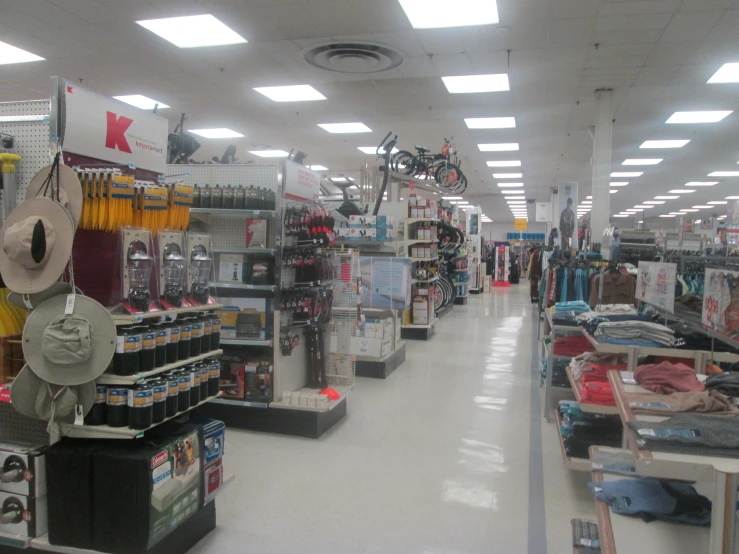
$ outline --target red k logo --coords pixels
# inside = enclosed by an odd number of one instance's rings
[[[106,148],[115,149],[128,153],[133,153],[125,136],[125,133],[133,123],[133,120],[124,116],[118,117],[113,112],[107,111],[107,125]]]

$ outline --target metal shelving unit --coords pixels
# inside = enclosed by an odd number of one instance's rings
[[[194,215],[198,215],[235,216],[254,219],[275,219],[277,215],[277,210],[262,210],[230,209],[208,208],[191,208],[190,213]]]
[[[101,385],[131,385],[144,380],[150,377],[158,374],[203,360],[210,357],[222,355],[224,350],[218,349],[219,350],[210,351],[206,353],[183,360],[169,364],[163,366],[147,372],[143,372],[128,376],[122,376],[113,374],[105,373],[96,379],[96,382]]]
[[[116,325],[122,325],[139,323],[146,319],[159,318],[169,316],[176,316],[180,314],[216,310],[222,308],[223,304],[213,304],[209,305],[195,306],[138,314],[132,314],[116,312],[111,311],[111,315]]]

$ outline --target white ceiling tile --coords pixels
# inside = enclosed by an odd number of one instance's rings
[[[665,29],[671,20],[672,14],[644,14],[640,15],[608,16],[599,16],[596,21],[596,31],[630,31],[653,30],[660,30]]]
[[[654,29],[650,30],[619,31],[609,30],[595,30],[593,42],[601,44],[631,44],[644,43],[653,44],[658,41],[662,33],[662,29]]]
[[[654,14],[659,13],[673,13],[680,5],[680,0],[629,0],[618,2],[605,2],[600,7],[599,15],[605,16],[612,15]]]
[[[723,12],[713,11],[699,11],[701,12],[683,13],[675,14],[660,40],[664,42],[689,41],[695,41],[703,39],[722,17]]]
[[[658,87],[667,86],[680,68],[677,66],[668,66],[666,67],[645,67],[641,68],[634,82],[635,87]]]
[[[647,58],[646,65],[652,67],[664,67],[675,66],[685,64],[698,48],[700,43],[697,41],[683,41],[679,42],[671,42],[667,43],[663,42],[656,44]]]
[[[549,19],[564,18],[574,18],[597,15],[599,11],[599,7],[598,3],[588,0],[549,0],[547,7]]]
[[[579,18],[556,19],[550,20],[548,28],[548,45],[552,47],[588,46],[593,44],[593,30],[595,23],[595,17],[584,18],[578,17]]]

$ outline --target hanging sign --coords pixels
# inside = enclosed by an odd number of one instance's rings
[[[536,202],[536,222],[540,222],[549,223],[551,220],[551,210],[552,204],[548,202]]]
[[[665,246],[666,242],[666,231],[663,229],[660,230],[655,232],[655,245],[657,248],[661,248]]]
[[[295,200],[305,200],[313,202],[317,202],[320,194],[320,175],[308,169],[297,163],[290,161],[286,161],[285,178],[284,197]]]
[[[640,300],[670,313],[674,313],[675,290],[677,270],[677,265],[673,263],[648,262],[639,261],[638,268],[636,294],[636,298]]]
[[[516,218],[515,220],[515,224],[514,229],[518,231],[526,231],[527,229],[528,220],[526,219],[520,219]]]
[[[59,133],[64,151],[117,164],[121,164],[162,174],[165,173],[167,156],[168,120],[154,114],[134,107],[69,81],[59,79],[58,104],[53,115],[60,122]]]
[[[704,296],[702,315],[702,324],[704,328],[710,329],[722,335],[735,340],[739,340],[739,297],[734,298],[738,291],[735,283],[739,283],[739,272],[725,269],[718,269],[706,268],[705,273]]]

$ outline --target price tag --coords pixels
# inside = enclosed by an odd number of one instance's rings
[[[129,168],[132,169],[136,169],[136,166],[134,162],[129,162],[128,165]]]
[[[253,213],[253,215],[260,215],[260,210],[254,210]]]
[[[76,405],[75,406],[75,416],[74,425],[80,426],[84,424],[84,409],[82,405],[78,404]]]
[[[67,298],[65,308],[65,315],[70,315],[74,313],[75,299],[75,295],[71,294],[67,296]]]

